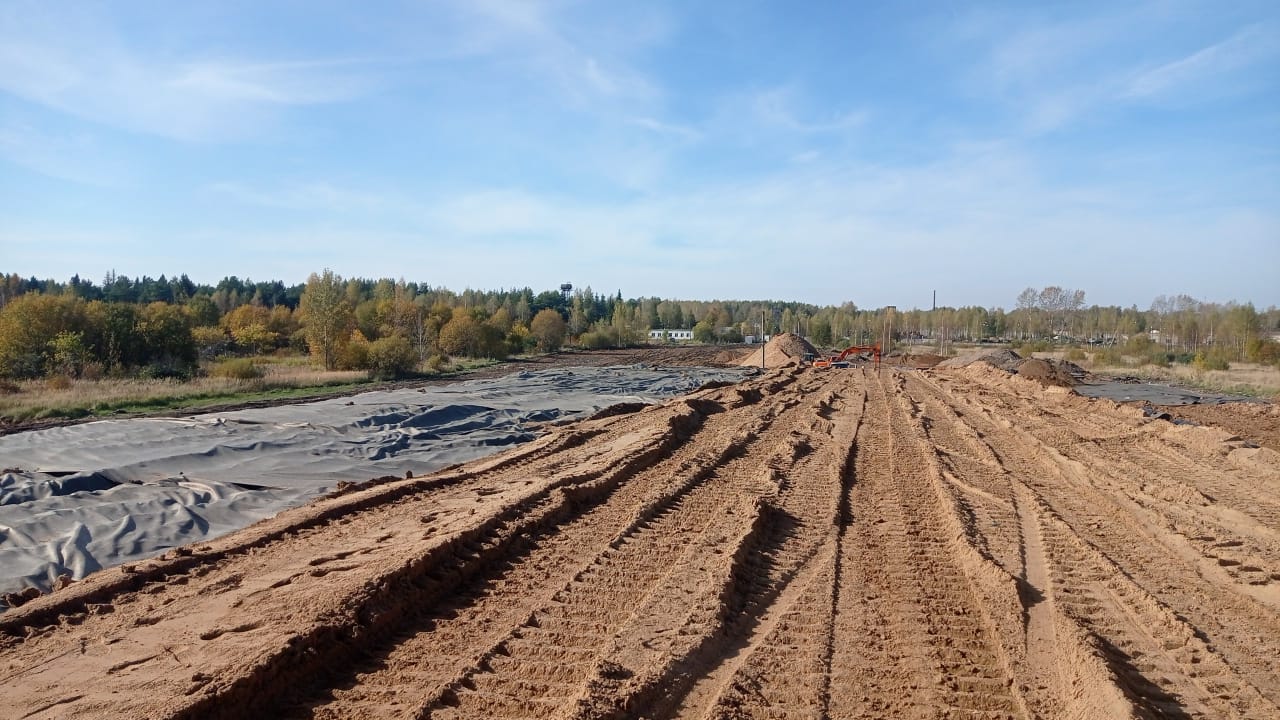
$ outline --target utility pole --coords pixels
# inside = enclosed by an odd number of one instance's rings
[[[891,347],[892,319],[892,313],[896,310],[896,306],[892,305],[885,306],[885,317],[883,327],[883,339],[881,345],[882,350],[881,352],[882,356],[887,356]]]

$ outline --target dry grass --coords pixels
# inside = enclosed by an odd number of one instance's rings
[[[1230,370],[1201,370],[1189,365],[1176,364],[1168,368],[1147,365],[1138,367],[1118,366],[1094,366],[1089,369],[1096,373],[1130,375],[1153,381],[1187,385],[1209,391],[1258,397],[1280,397],[1280,368],[1252,363],[1232,363]]]
[[[263,377],[246,380],[216,377],[202,377],[187,382],[164,379],[113,379],[68,381],[63,377],[54,382],[40,380],[12,383],[18,391],[0,393],[0,417],[18,420],[47,417],[80,417],[119,410],[142,409],[188,400],[228,399],[276,390],[327,387],[367,382],[368,374],[362,371],[322,371],[303,365],[288,363],[263,363]]]

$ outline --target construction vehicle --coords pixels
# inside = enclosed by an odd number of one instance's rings
[[[879,367],[881,359],[881,348],[878,344],[867,346],[851,346],[844,349],[837,355],[812,361],[813,368],[849,367],[849,357],[858,357],[868,354],[872,356],[876,367]]]

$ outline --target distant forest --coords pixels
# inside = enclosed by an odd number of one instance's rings
[[[791,330],[827,347],[874,342],[887,324],[887,308],[863,309],[850,302],[831,307],[776,300],[683,300],[601,294],[590,288],[454,290],[422,283],[388,279],[343,278],[327,270],[298,285],[226,277],[215,285],[196,284],[187,275],[131,278],[110,272],[100,283],[74,276],[65,282],[0,275],[0,377],[19,379],[53,375],[187,377],[198,371],[201,360],[272,353],[309,353],[328,368],[365,368],[389,355],[398,370],[460,356],[499,358],[536,350],[553,351],[565,345],[587,348],[621,347],[647,342],[650,329],[692,329],[696,343],[738,343],[749,337]],[[894,341],[944,347],[953,342],[996,342],[1122,346],[1143,354],[1169,357],[1206,352],[1225,361],[1280,362],[1280,309],[1258,310],[1251,304],[1205,302],[1183,295],[1157,297],[1148,308],[1086,305],[1085,292],[1053,286],[1017,294],[1012,310],[975,306],[896,310],[891,319]]]

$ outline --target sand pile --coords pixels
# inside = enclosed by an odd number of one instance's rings
[[[770,368],[780,367],[789,364],[798,364],[805,354],[819,355],[817,349],[801,336],[793,333],[784,333],[774,336],[764,347],[764,361],[766,366]],[[761,361],[761,350],[754,350],[743,359],[740,364],[744,366],[759,366]]]
[[[1062,360],[1031,358],[1024,358],[1014,351],[1006,349],[983,350],[938,362],[937,367],[950,368],[963,368],[979,363],[984,363],[1005,371],[1049,386],[1072,387],[1083,381],[1088,373],[1081,367],[1071,362]]]

